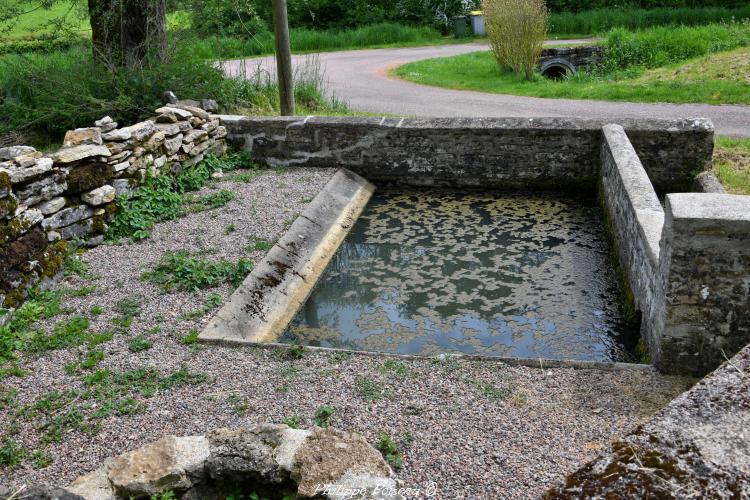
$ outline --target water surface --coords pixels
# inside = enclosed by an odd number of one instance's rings
[[[411,354],[432,355],[454,351],[481,355],[593,360],[629,360],[625,343],[631,336],[623,317],[621,295],[612,266],[598,207],[592,200],[583,201],[567,195],[549,194],[462,193],[445,191],[378,192],[332,260],[324,275],[282,339],[303,344]]]

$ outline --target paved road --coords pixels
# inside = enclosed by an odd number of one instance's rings
[[[484,49],[482,44],[461,44],[410,48],[361,50],[323,53],[316,56],[328,82],[330,92],[347,103],[353,110],[398,115],[441,117],[453,116],[470,117],[578,117],[611,119],[615,121],[620,117],[643,118],[687,118],[704,117],[713,120],[718,134],[739,137],[750,137],[750,106],[738,105],[674,104],[610,102],[604,101],[536,98],[436,88],[392,78],[387,75],[389,69],[411,61],[462,54]],[[273,57],[244,60],[244,72],[253,73],[260,67],[272,74],[274,67]],[[242,71],[243,61],[228,61],[227,72],[236,73]],[[303,65],[311,56],[294,56],[295,66]]]

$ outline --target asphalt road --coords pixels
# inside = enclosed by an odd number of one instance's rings
[[[438,88],[404,81],[388,76],[388,69],[417,60],[456,55],[486,49],[482,44],[460,44],[409,48],[375,49],[322,53],[315,56],[294,56],[294,65],[299,68],[310,67],[310,57],[317,59],[328,83],[328,91],[348,104],[351,109],[365,112],[412,116],[433,117],[575,117],[611,119],[614,123],[619,118],[708,118],[712,120],[718,134],[739,137],[750,137],[750,106],[740,105],[676,104],[611,102],[604,101],[538,98]],[[271,57],[226,62],[226,72],[233,74],[244,72],[249,76],[260,70],[272,76],[275,72],[275,62]]]

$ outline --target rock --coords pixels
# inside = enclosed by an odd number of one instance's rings
[[[226,127],[222,126],[218,126],[215,130],[211,132],[211,136],[217,139],[226,137],[227,136],[227,132]]]
[[[337,483],[349,471],[381,478],[388,478],[392,477],[392,471],[379,452],[375,449],[360,435],[332,429],[324,429],[316,428],[296,454],[294,466],[292,470],[292,479],[299,484],[298,494],[305,496],[315,496],[320,485],[328,485]]]
[[[196,129],[198,130],[192,130],[188,132],[184,135],[183,142],[186,143],[191,143],[205,141],[208,137],[208,133],[204,130]]]
[[[8,495],[0,487],[0,499],[27,500],[89,500],[89,499],[66,490],[62,488],[52,488],[54,487],[32,485],[21,490],[12,491],[7,490]]]
[[[47,238],[50,243],[60,240],[63,236],[57,231],[48,231],[47,234]]]
[[[182,146],[181,144],[181,149],[184,153],[189,154],[193,147],[194,147],[193,143],[187,142],[183,142]]]
[[[156,129],[162,132],[168,137],[175,136],[181,132],[180,123],[155,123]]]
[[[189,119],[189,123],[192,127],[196,128],[201,126],[206,123],[206,120],[196,117],[192,117]]]
[[[178,100],[177,96],[171,91],[165,91],[162,95],[162,103],[166,105],[171,104],[177,104]]]
[[[155,119],[156,123],[161,124],[172,124],[178,122],[179,119],[174,113],[171,112],[167,113],[163,113],[158,115]]]
[[[187,168],[195,165],[199,163],[204,160],[204,154],[198,154],[200,155],[193,156],[187,159],[182,162],[182,168]]]
[[[86,205],[81,205],[74,207],[66,208],[47,218],[42,221],[42,228],[46,230],[55,229],[71,225],[82,220],[90,218],[94,215],[94,210],[90,207]]]
[[[39,256],[47,248],[47,238],[43,231],[38,228],[34,228],[27,233],[21,236],[5,245],[0,245],[0,272],[4,274],[9,270],[24,262],[31,260]]]
[[[164,142],[166,135],[163,131],[156,131],[143,145],[144,149],[151,151],[157,151]]]
[[[36,164],[38,159],[43,157],[42,153],[37,151],[37,152],[30,153],[18,156],[13,160],[19,167],[23,168],[27,168],[32,166]]]
[[[104,142],[102,140],[101,129],[97,127],[91,128],[80,128],[66,132],[63,142],[63,147],[67,148],[85,144],[91,144],[100,145]]]
[[[100,235],[95,236],[86,240],[85,242],[85,246],[89,248],[91,248],[102,245],[104,242],[104,236],[100,234]],[[106,226],[105,224],[105,228],[106,230]]]
[[[112,185],[115,189],[117,196],[131,196],[137,189],[137,182],[131,179],[117,179],[112,182]]]
[[[281,444],[284,431],[289,428],[284,425],[263,424],[250,429],[245,428],[233,429],[219,429],[209,432],[207,436],[210,446],[210,455],[205,466],[211,478],[222,480],[243,480],[254,479],[269,483],[283,483],[288,477],[288,473],[281,468],[274,458],[274,450]]]
[[[52,170],[53,162],[51,158],[41,158],[33,160],[32,166],[23,168],[23,167],[5,167],[1,169],[9,175],[11,184],[18,184],[38,177]]]
[[[106,115],[105,117],[95,122],[96,127],[100,128],[101,132],[104,133],[109,132],[117,128],[118,124],[112,120],[112,118]]]
[[[179,149],[182,144],[183,140],[183,135],[178,133],[175,137],[168,139],[164,140],[164,145],[166,152],[170,155],[176,153]]]
[[[172,114],[180,120],[187,120],[193,116],[190,112],[180,108],[176,107],[161,107],[156,110],[156,113],[163,114]]]
[[[156,127],[152,121],[145,121],[130,126],[121,128],[107,133],[102,136],[105,141],[126,141],[132,139],[140,141],[156,132]]]
[[[224,177],[224,173],[220,171],[219,171],[211,174],[211,178],[215,180],[220,179]]]
[[[11,146],[9,147],[4,147],[0,148],[0,161],[10,160],[22,155],[32,153],[36,151],[36,149],[32,147],[28,146]]]
[[[325,496],[332,500],[349,500],[353,498],[363,498],[378,500],[399,500],[405,497],[398,492],[399,486],[394,478],[385,478],[368,474],[362,474],[349,471],[335,483],[329,486]],[[350,493],[357,491],[357,496],[355,497]]]
[[[107,477],[117,493],[125,498],[155,495],[167,491],[181,491],[190,488],[196,480],[201,479],[204,464],[209,455],[209,440],[202,436],[179,437],[169,436],[134,451],[120,456],[115,459]]]
[[[216,129],[220,124],[219,120],[218,119],[214,119],[210,121],[209,121],[201,126],[201,129],[210,132]]]
[[[199,155],[206,151],[211,145],[212,143],[209,141],[204,141],[193,146],[189,153],[192,156]]]
[[[167,155],[163,155],[154,159],[154,166],[156,169],[160,169],[165,165],[167,161]]]
[[[114,174],[118,174],[123,171],[127,169],[130,165],[130,163],[127,159],[126,161],[113,165],[112,170]]]
[[[282,431],[281,442],[274,450],[274,458],[281,469],[291,473],[294,466],[294,458],[297,452],[304,443],[307,438],[313,434],[310,430],[287,428]]]
[[[107,163],[112,164],[120,163],[122,161],[132,155],[132,151],[128,150],[124,150],[116,154],[114,154],[110,157],[108,159]]]
[[[206,152],[215,156],[221,156],[227,152],[228,148],[224,141],[216,141]]]
[[[22,220],[22,221],[26,227],[31,227],[42,221],[44,217],[42,213],[39,209],[33,208],[29,208],[18,215],[18,218]]]
[[[82,194],[81,197],[82,201],[90,205],[97,206],[105,204],[113,201],[116,195],[116,190],[110,185],[105,185],[86,193]]]
[[[64,172],[57,172],[46,176],[23,187],[15,190],[15,195],[19,202],[29,206],[35,205],[44,201],[49,200],[61,194],[67,189],[66,176]]]
[[[212,99],[202,99],[201,102],[201,108],[208,112],[213,113],[217,112],[219,108],[217,101],[216,101]]]
[[[61,235],[62,239],[69,240],[80,239],[87,235],[92,233],[94,229],[93,219],[87,219],[62,228],[59,231]]]
[[[18,201],[15,196],[8,192],[7,194],[0,199],[0,225],[3,218],[4,219],[9,218],[14,215],[16,210],[18,207]]]
[[[89,473],[78,478],[66,488],[71,492],[80,495],[87,500],[116,500],[115,493],[109,481],[108,476],[113,460],[108,458],[101,467]]]
[[[205,120],[209,120],[209,113],[199,107],[180,104],[179,107],[180,108],[191,113],[194,116],[200,119]]]
[[[68,148],[63,148],[52,154],[52,158],[56,162],[65,164],[70,163],[84,159],[99,156],[108,157],[112,154],[107,146],[95,144],[83,144]]]
[[[55,213],[64,208],[66,201],[64,197],[57,197],[43,203],[37,207],[43,215],[48,216]]]

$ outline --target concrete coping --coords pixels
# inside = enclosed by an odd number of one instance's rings
[[[667,207],[673,219],[686,219],[746,222],[750,225],[750,196],[713,193],[678,193],[667,195]]]
[[[360,176],[346,169],[340,169],[256,267],[199,335],[199,341],[214,343],[245,343],[270,342],[278,340],[307,298],[333,256],[354,224],[374,192],[375,186]]]
[[[664,211],[648,175],[622,126],[615,124],[609,124],[602,127],[604,139],[614,160],[621,182],[635,213],[639,228],[648,247],[649,257],[654,263],[658,263],[661,236],[664,224]]]

